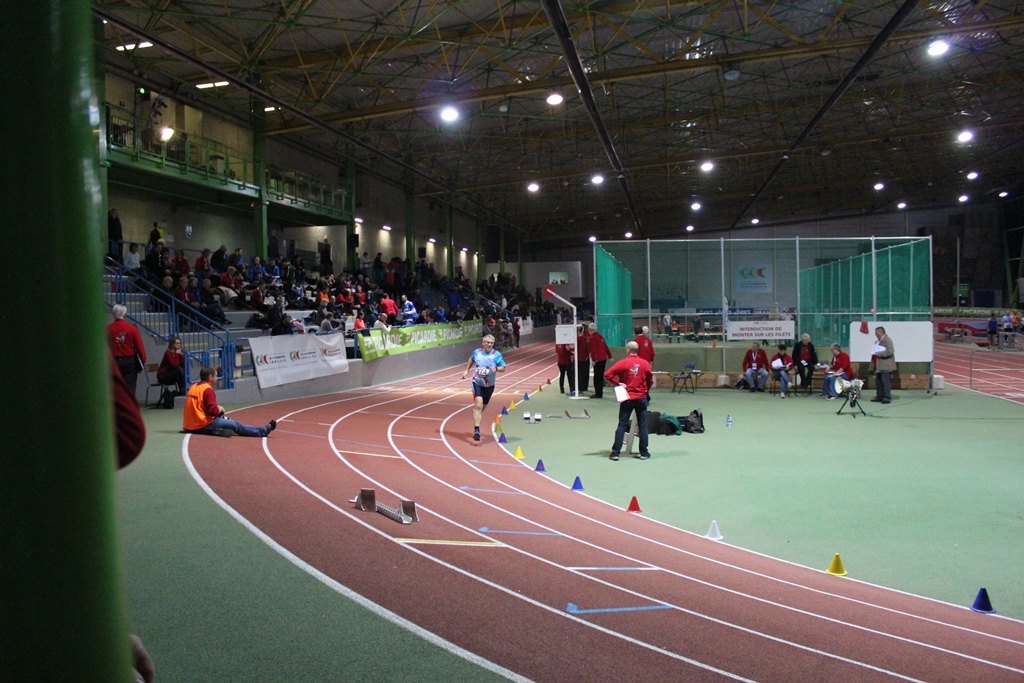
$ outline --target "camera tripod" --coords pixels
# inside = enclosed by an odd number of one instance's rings
[[[848,405],[852,408],[858,409],[862,415],[867,416],[866,412],[863,409],[859,402],[859,391],[850,391],[846,393],[846,398],[843,404],[836,413],[838,415],[842,414],[843,410]],[[849,414],[856,418],[856,413],[852,409]]]

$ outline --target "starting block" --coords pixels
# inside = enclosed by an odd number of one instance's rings
[[[414,501],[401,500],[399,508],[394,508],[375,502],[375,489],[361,489],[359,496],[351,501],[357,510],[377,512],[402,524],[411,524],[419,521]]]
[[[569,419],[589,419],[590,415],[586,409],[584,409],[581,415],[571,415],[568,411],[564,411],[565,417]]]
[[[542,413],[538,412],[532,414],[528,412],[524,412],[523,417],[524,421],[530,424],[540,423],[542,420]]]

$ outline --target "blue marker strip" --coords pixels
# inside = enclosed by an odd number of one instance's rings
[[[482,527],[478,530],[483,533],[500,534],[534,535],[543,536],[563,536],[560,533],[548,532],[513,531],[509,530],[493,530],[486,527]]]
[[[595,613],[618,612],[644,611],[666,609],[671,609],[671,606],[663,605],[657,605],[634,607],[612,608],[607,608],[589,609],[583,610],[573,603],[568,603],[566,611],[571,614],[586,614]]]
[[[519,491],[495,490],[491,490],[472,488],[468,486],[460,486],[459,489],[461,490],[478,492],[495,493],[502,494],[521,495],[525,495]]]

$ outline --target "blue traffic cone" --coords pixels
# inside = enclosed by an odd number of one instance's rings
[[[504,444],[508,442],[505,436],[504,432],[503,432],[499,434],[498,443]]]
[[[530,400],[529,397],[528,393],[524,393],[523,400],[525,401]]]
[[[536,472],[546,472],[542,459],[539,459],[535,469]]]
[[[501,411],[501,415],[508,415],[508,408],[504,406],[503,406]]]
[[[576,476],[575,480],[572,486],[573,491],[584,491],[580,476]]]
[[[982,587],[979,591],[973,604],[970,609],[977,612],[990,614],[996,612],[991,603],[986,588]]]

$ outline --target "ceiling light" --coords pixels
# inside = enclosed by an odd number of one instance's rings
[[[734,81],[738,80],[741,74],[738,69],[731,68],[724,72],[723,76],[725,80],[730,81]]]
[[[967,130],[960,132],[957,138],[959,142],[964,143],[968,142],[972,140],[974,135],[972,131]]]
[[[206,89],[214,87],[214,85],[212,82],[209,82],[205,83],[197,84],[196,87],[198,89]]]
[[[949,49],[949,44],[941,40],[936,40],[928,45],[927,52],[930,56],[936,57],[944,55]]]
[[[707,172],[713,170],[714,166],[713,162],[709,161],[705,161],[700,166],[701,170]]]
[[[466,247],[462,247],[461,251],[464,252],[468,252],[468,248]]]
[[[976,179],[979,175],[977,172],[973,171],[967,174],[967,179],[972,180]]]
[[[756,218],[751,219],[751,223],[755,225],[760,223],[759,218],[754,217]]]
[[[392,230],[391,226],[387,225],[383,225],[381,230],[390,231]]]
[[[432,243],[436,243],[436,238],[430,237],[429,239],[428,237],[428,242],[434,244]]]
[[[900,209],[905,209],[907,205],[906,203],[901,201],[897,204],[897,208]]]
[[[1001,198],[1004,198],[1008,196],[1009,195],[1008,191],[1001,191],[998,196]]]
[[[624,234],[627,239],[631,239],[633,237],[633,233],[628,231]]]
[[[229,85],[229,81],[218,81],[220,82],[215,82],[213,83],[214,87],[224,87]]]
[[[355,223],[360,224],[363,222],[363,218],[359,217],[354,217],[354,219],[353,219]]]
[[[694,230],[694,226],[692,225],[687,225],[686,227],[686,231],[689,232],[693,232]]]
[[[564,99],[560,93],[555,92],[548,95],[546,99],[548,104],[554,106],[562,103]]]
[[[266,107],[264,109],[265,112],[271,112],[276,110],[276,107],[270,106]]]
[[[591,182],[596,185],[598,185],[604,182],[604,177],[600,174],[594,174],[591,178]]]
[[[533,192],[537,192],[540,188],[539,184],[535,182],[530,182],[527,186],[528,191]]]
[[[597,241],[597,237],[592,235],[588,238],[590,242],[595,242]]]
[[[160,139],[162,142],[166,142],[170,140],[173,136],[176,131],[172,128],[167,126],[161,128],[160,133]]]
[[[458,110],[451,106],[446,106],[441,110],[440,115],[442,119],[446,122],[454,122],[459,118],[459,114]]]
[[[691,204],[690,208],[694,211],[698,211],[701,209],[701,205],[699,202],[695,201]]]
[[[969,200],[969,196],[965,194],[966,195],[962,195],[958,198],[959,202],[964,203],[968,201]]]
[[[885,185],[881,182],[876,182],[873,187],[876,191],[880,191],[884,189]]]

